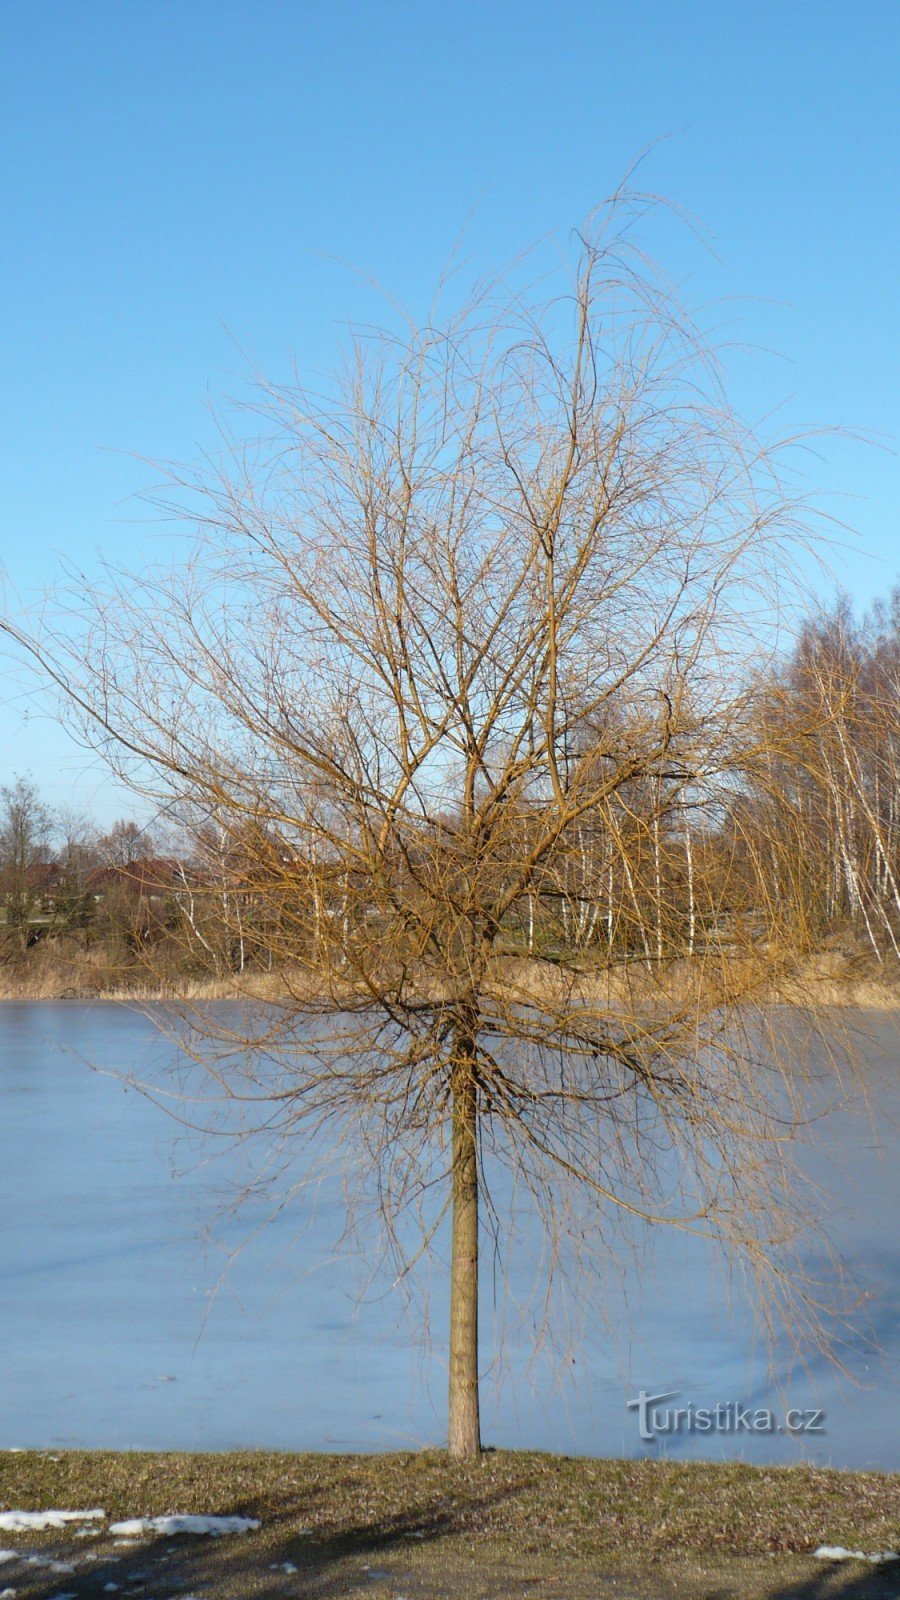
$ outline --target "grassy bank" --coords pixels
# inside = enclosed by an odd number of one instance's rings
[[[250,1515],[261,1519],[264,1533],[302,1537],[309,1548],[350,1540],[376,1545],[416,1534],[432,1540],[489,1540],[493,1548],[526,1553],[543,1551],[589,1558],[634,1548],[650,1558],[715,1552],[739,1556],[809,1551],[822,1542],[871,1549],[895,1547],[900,1534],[900,1474],[856,1473],[804,1466],[761,1468],[735,1463],[690,1463],[572,1458],[542,1454],[491,1451],[475,1464],[456,1464],[440,1452],[366,1456],[294,1455],[271,1453],[178,1454],[83,1452],[0,1454],[0,1499],[4,1507],[33,1508],[102,1506],[112,1518],[180,1512]]]
[[[459,1466],[437,1452],[368,1457],[242,1453],[207,1455],[77,1452],[0,1455],[0,1504],[9,1509],[104,1507],[111,1518],[172,1512],[253,1516],[263,1523],[258,1532],[216,1540],[150,1535],[129,1549],[104,1536],[79,1542],[58,1534],[2,1535],[5,1547],[48,1552],[70,1565],[64,1577],[45,1567],[7,1565],[3,1577],[23,1600],[65,1592],[92,1600],[127,1585],[127,1594],[175,1595],[180,1591],[272,1600],[293,1596],[503,1597],[528,1595],[556,1600],[628,1594],[653,1599],[709,1600],[709,1596],[876,1600],[891,1595],[900,1569],[851,1563],[835,1568],[814,1560],[811,1553],[821,1542],[871,1551],[897,1547],[900,1476],[815,1469],[578,1459],[529,1453],[490,1452],[478,1463]]]

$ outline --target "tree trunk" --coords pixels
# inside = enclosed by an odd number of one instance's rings
[[[473,1048],[471,1036],[457,1042],[451,1082],[452,1096],[452,1243],[449,1374],[449,1455],[458,1458],[477,1457],[481,1451],[478,1378],[478,1179],[477,1156],[477,1092],[473,1070]]]
[[[688,907],[688,954],[693,958],[695,947],[696,921],[694,886],[693,859],[690,825],[685,816],[684,823],[684,839],[687,869]]]

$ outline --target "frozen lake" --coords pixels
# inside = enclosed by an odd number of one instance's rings
[[[120,1080],[123,1072],[162,1083],[173,1054],[145,1015],[124,1006],[41,1002],[0,1005],[3,1230],[0,1239],[0,1446],[215,1449],[238,1447],[365,1451],[441,1444],[444,1432],[446,1300],[440,1270],[432,1270],[432,1339],[426,1345],[383,1274],[365,1287],[372,1249],[335,1250],[344,1223],[341,1185],[328,1179],[259,1228],[269,1208],[260,1200],[233,1214],[226,1208],[234,1187],[247,1177],[244,1153],[216,1150]],[[870,1015],[869,1114],[843,1111],[819,1127],[811,1166],[826,1187],[825,1219],[832,1239],[870,1297],[845,1358],[860,1383],[851,1385],[821,1361],[794,1372],[783,1354],[771,1368],[740,1295],[729,1306],[706,1248],[668,1230],[621,1282],[610,1275],[606,1326],[589,1319],[562,1367],[546,1351],[533,1360],[529,1318],[507,1327],[503,1370],[484,1379],[485,1442],[593,1455],[737,1456],[756,1461],[812,1460],[847,1467],[899,1467],[900,1329],[897,1306],[900,1088],[900,1017]],[[743,1406],[824,1412],[815,1435],[696,1431],[640,1439],[637,1410],[627,1405],[641,1390],[677,1394],[666,1406]],[[485,1251],[483,1325],[487,1368],[505,1305],[495,1298],[494,1265]],[[515,1295],[531,1272],[527,1248],[503,1263]]]

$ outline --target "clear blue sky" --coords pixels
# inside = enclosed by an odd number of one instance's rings
[[[900,440],[900,5],[894,0],[733,4],[727,0],[399,3],[280,4],[270,0],[118,0],[114,3],[9,0],[0,8],[2,285],[0,562],[24,595],[52,580],[60,553],[90,573],[98,551],[138,564],[159,536],[130,499],[149,479],[131,453],[190,460],[211,436],[208,401],[246,392],[251,362],[282,378],[294,357],[302,368],[327,369],[345,319],[371,313],[368,291],[340,262],[355,262],[421,312],[464,224],[472,268],[494,266],[550,228],[565,231],[611,190],[640,149],[659,138],[643,180],[685,206],[709,228],[719,260],[668,227],[649,242],[700,303],[727,297],[736,337],[780,354],[737,358],[733,394],[751,418],[782,402],[784,420],[876,430],[895,451]],[[900,578],[897,456],[833,441],[818,470],[823,488],[855,498],[834,504],[860,531],[854,549],[835,558],[841,580],[863,604]],[[46,721],[28,717],[16,682],[0,679],[0,778],[29,769],[53,804],[72,799],[106,819],[124,807],[92,764]]]

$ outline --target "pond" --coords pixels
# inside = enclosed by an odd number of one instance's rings
[[[376,1258],[374,1238],[340,1246],[345,1209],[339,1173],[325,1177],[279,1212],[264,1195],[235,1210],[229,1203],[246,1178],[246,1150],[211,1146],[122,1080],[127,1074],[164,1085],[174,1052],[146,1014],[126,1005],[25,1002],[0,1007],[3,1231],[0,1237],[0,1446],[210,1450],[230,1448],[367,1451],[440,1445],[445,1435],[446,1287],[440,1265],[422,1268],[431,1308],[430,1337],[423,1339],[420,1301],[407,1307],[385,1271],[368,1269]],[[830,1237],[865,1292],[844,1357],[854,1382],[818,1358],[796,1368],[786,1348],[769,1355],[741,1292],[727,1300],[709,1247],[668,1231],[601,1286],[602,1319],[588,1316],[564,1351],[536,1345],[533,1315],[511,1316],[510,1306],[526,1300],[537,1237],[497,1262],[486,1252],[483,1291],[485,1441],[498,1446],[607,1456],[648,1454],[897,1469],[900,1380],[897,1231],[900,1017],[866,1014],[868,1111],[851,1107],[820,1123],[807,1163],[825,1187],[824,1217]],[[785,1427],[786,1412],[803,1413],[803,1429]],[[638,1406],[640,1392],[667,1398]],[[773,1432],[755,1425],[768,1410]]]

